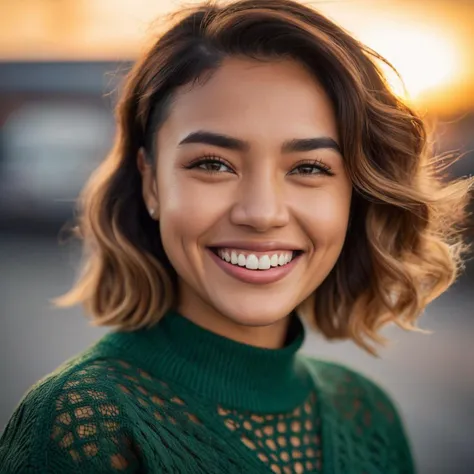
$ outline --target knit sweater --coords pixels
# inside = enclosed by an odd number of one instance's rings
[[[299,352],[305,336],[304,326],[296,315],[292,316],[286,344],[280,349],[259,348],[231,340],[200,327],[175,312],[169,312],[152,329],[110,333],[31,388],[15,410],[0,440],[0,470],[1,474],[146,473],[234,474],[244,473],[412,474],[414,470],[409,447],[400,418],[389,397],[375,383],[343,366],[310,358]]]

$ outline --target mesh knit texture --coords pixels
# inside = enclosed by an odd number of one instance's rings
[[[254,413],[207,402],[122,360],[95,359],[63,370],[40,383],[26,395],[8,424],[0,444],[0,472],[5,473],[214,473],[317,473],[398,474],[414,472],[407,443],[396,412],[389,399],[377,386],[357,374],[337,365],[311,361],[323,383],[327,405],[318,404],[318,389],[312,391],[303,404],[286,413]],[[331,459],[325,459],[325,452],[331,453]],[[323,442],[331,448],[323,450]],[[321,423],[327,427],[322,432]]]
[[[126,333],[110,333],[31,388],[15,410],[0,440],[0,474],[254,474],[413,474],[414,470],[409,445],[399,416],[391,400],[375,383],[343,366],[306,357],[299,352],[305,336],[305,329],[297,314],[291,316],[285,345],[278,349],[266,349],[242,344],[204,329],[176,312],[169,312],[154,328]]]

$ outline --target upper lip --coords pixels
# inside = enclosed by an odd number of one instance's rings
[[[296,244],[286,242],[274,241],[259,242],[255,241],[224,241],[209,245],[209,247],[216,248],[223,248],[238,249],[242,250],[264,252],[268,251],[281,250],[293,250],[302,251],[303,249]]]

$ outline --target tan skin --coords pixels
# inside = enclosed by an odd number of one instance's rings
[[[205,328],[236,341],[260,347],[277,348],[284,344],[290,312],[307,299],[322,282],[336,263],[342,249],[348,225],[352,186],[339,151],[330,147],[306,151],[281,150],[287,140],[327,137],[338,143],[335,115],[327,94],[311,74],[297,62],[286,60],[265,63],[243,58],[228,58],[207,82],[178,90],[169,116],[157,134],[157,174],[144,159],[143,149],[139,152],[137,162],[142,175],[144,200],[148,209],[153,209],[165,250],[179,276],[181,297],[178,309],[185,317]],[[263,285],[244,282],[224,272],[210,255],[209,246],[229,240],[251,242],[277,242],[290,244],[304,252],[293,264],[292,270],[281,280]],[[246,148],[240,150],[200,143],[178,144],[190,133],[203,130],[234,137],[247,142]]]

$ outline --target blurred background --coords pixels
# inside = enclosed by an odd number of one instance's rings
[[[74,281],[81,251],[77,244],[60,245],[59,230],[73,216],[75,200],[86,178],[107,153],[114,135],[113,109],[122,76],[160,30],[163,14],[177,8],[181,3],[169,0],[0,0],[0,296],[1,304],[0,347],[0,433],[19,400],[30,385],[100,337],[106,331],[89,326],[80,309],[55,310],[48,300],[66,291]],[[375,360],[350,343],[329,343],[312,334],[304,347],[308,353],[346,363],[381,383],[397,401],[409,432],[420,473],[474,474],[474,370],[473,267],[470,263],[461,279],[425,311],[420,326],[433,332],[429,336],[388,328],[384,333],[394,341]],[[435,125],[438,151],[455,150],[466,154],[451,170],[453,178],[474,173],[474,0],[352,0],[313,2],[314,5],[390,60],[404,77],[406,90],[392,77],[392,86]]]

